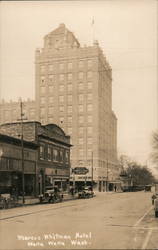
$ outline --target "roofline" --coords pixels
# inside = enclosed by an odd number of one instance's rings
[[[1,141],[1,140],[6,143],[9,142],[11,143],[9,144],[13,144],[16,145],[21,146],[21,139],[16,138],[11,136],[5,135],[7,134],[1,134],[0,132],[0,143]],[[38,148],[39,146],[39,145],[33,142],[28,141],[24,140],[23,139],[24,146],[27,147]]]

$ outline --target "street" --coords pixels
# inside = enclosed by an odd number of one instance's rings
[[[67,201],[62,203],[27,206],[0,211],[0,226],[1,230],[0,237],[0,249],[21,249],[19,250],[28,249],[158,249],[158,219],[154,217],[154,210],[151,204],[151,197],[152,193],[141,191],[142,192],[112,193],[96,193],[95,198],[86,199],[82,199]]]

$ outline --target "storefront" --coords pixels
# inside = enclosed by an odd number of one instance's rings
[[[1,194],[8,193],[12,195],[14,195],[21,196],[22,194],[22,184],[23,186],[22,179],[24,173],[24,187],[25,195],[28,196],[35,196],[37,192],[36,185],[36,181],[37,169],[36,160],[37,150],[38,146],[36,144],[29,142],[24,141],[23,144],[24,155],[23,162],[24,167],[22,169],[22,153],[21,140],[8,136],[0,134],[0,188],[0,192]]]

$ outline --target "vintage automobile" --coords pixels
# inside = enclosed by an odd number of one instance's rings
[[[93,193],[92,187],[83,187],[78,193],[78,198],[89,198],[94,196],[94,191]]]
[[[154,201],[154,207],[155,213],[155,217],[158,217],[158,199],[157,197]]]
[[[40,195],[39,196],[40,203],[46,203],[44,202],[48,203],[47,202],[49,203],[62,202],[63,198],[63,196],[61,192],[58,188],[50,187],[52,188],[48,187],[47,186],[45,193]]]

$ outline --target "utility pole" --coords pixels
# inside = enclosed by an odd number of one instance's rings
[[[23,134],[23,115],[24,117],[23,110],[23,104],[21,100],[20,103],[20,113],[21,129],[21,153],[22,169],[22,200],[24,205],[25,201],[25,186],[24,171],[24,149]]]
[[[109,165],[108,160],[107,158],[107,176],[106,187],[106,191],[108,191],[108,169]]]

